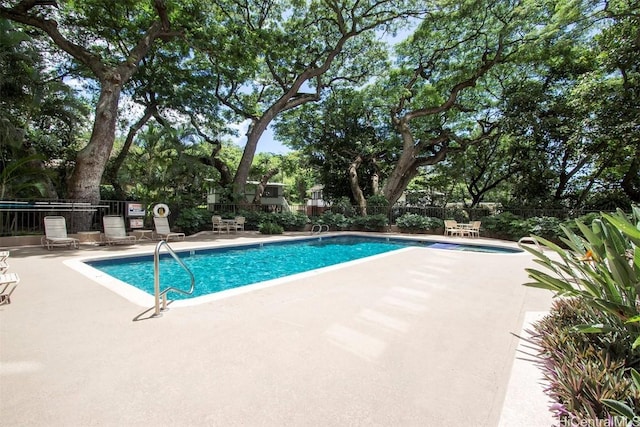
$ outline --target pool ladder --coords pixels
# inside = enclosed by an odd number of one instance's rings
[[[329,225],[323,224],[313,224],[311,230],[311,234],[319,234],[323,232],[328,232],[329,230]]]
[[[167,310],[167,293],[172,291],[188,295],[193,293],[195,286],[195,277],[191,271],[169,245],[166,241],[162,240],[156,245],[154,253],[154,285],[155,307],[154,313],[152,317],[161,317],[161,311]],[[161,291],[160,288],[160,274],[159,270],[160,252],[163,246],[166,248],[168,252],[177,262],[190,276],[190,289],[187,291],[173,287],[169,287]]]

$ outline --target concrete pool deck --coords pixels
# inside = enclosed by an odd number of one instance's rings
[[[153,251],[153,242],[127,247],[84,247],[78,250],[29,247],[11,248],[10,269],[22,278],[10,305],[0,306],[0,423],[4,426],[123,426],[146,425],[179,426],[455,426],[505,426],[503,404],[530,406],[529,396],[504,399],[513,386],[512,368],[524,319],[531,312],[544,312],[550,307],[551,292],[522,286],[527,280],[525,267],[534,265],[529,254],[490,254],[422,248],[413,248],[240,295],[188,307],[173,307],[160,318],[132,321],[149,307],[138,306],[65,265],[64,261],[85,256]],[[171,244],[174,248],[274,239],[247,232],[222,238],[206,235]],[[510,417],[523,416],[515,426],[547,426],[550,417],[545,408],[532,414],[509,407]],[[495,240],[471,239],[470,243],[497,244]],[[448,238],[459,243],[468,239]]]

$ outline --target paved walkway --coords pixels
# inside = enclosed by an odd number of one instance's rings
[[[145,310],[66,266],[63,261],[90,254],[153,250],[153,243],[134,247],[66,249],[12,248],[10,266],[23,279],[12,297],[12,304],[0,307],[0,424],[4,426],[348,426],[498,426],[518,342],[513,333],[520,332],[526,312],[547,310],[551,300],[549,292],[522,286],[527,280],[524,268],[533,264],[528,254],[507,255],[412,248],[260,290],[189,307],[174,307],[161,318],[131,321]],[[176,247],[252,240],[262,237],[247,233],[223,239],[205,237],[196,242],[175,243]],[[537,425],[531,418],[518,426]]]

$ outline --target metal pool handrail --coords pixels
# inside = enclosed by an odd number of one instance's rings
[[[329,225],[323,224],[314,224],[311,229],[311,233],[314,234],[318,234],[323,232],[324,231],[328,232],[329,230]]]
[[[195,286],[195,278],[193,273],[177,255],[165,240],[161,240],[156,246],[154,253],[154,284],[155,306],[153,317],[161,317],[161,311],[167,310],[167,299],[166,294],[171,291],[189,295],[193,293]],[[171,255],[185,271],[189,274],[191,283],[189,291],[187,291],[173,287],[169,287],[161,291],[160,290],[160,275],[159,270],[160,250],[164,246]],[[162,297],[162,308],[160,303]]]

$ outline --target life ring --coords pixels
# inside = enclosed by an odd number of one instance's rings
[[[160,204],[156,204],[153,209],[154,218],[155,217],[167,217],[170,213],[169,207],[165,204],[161,203]]]

